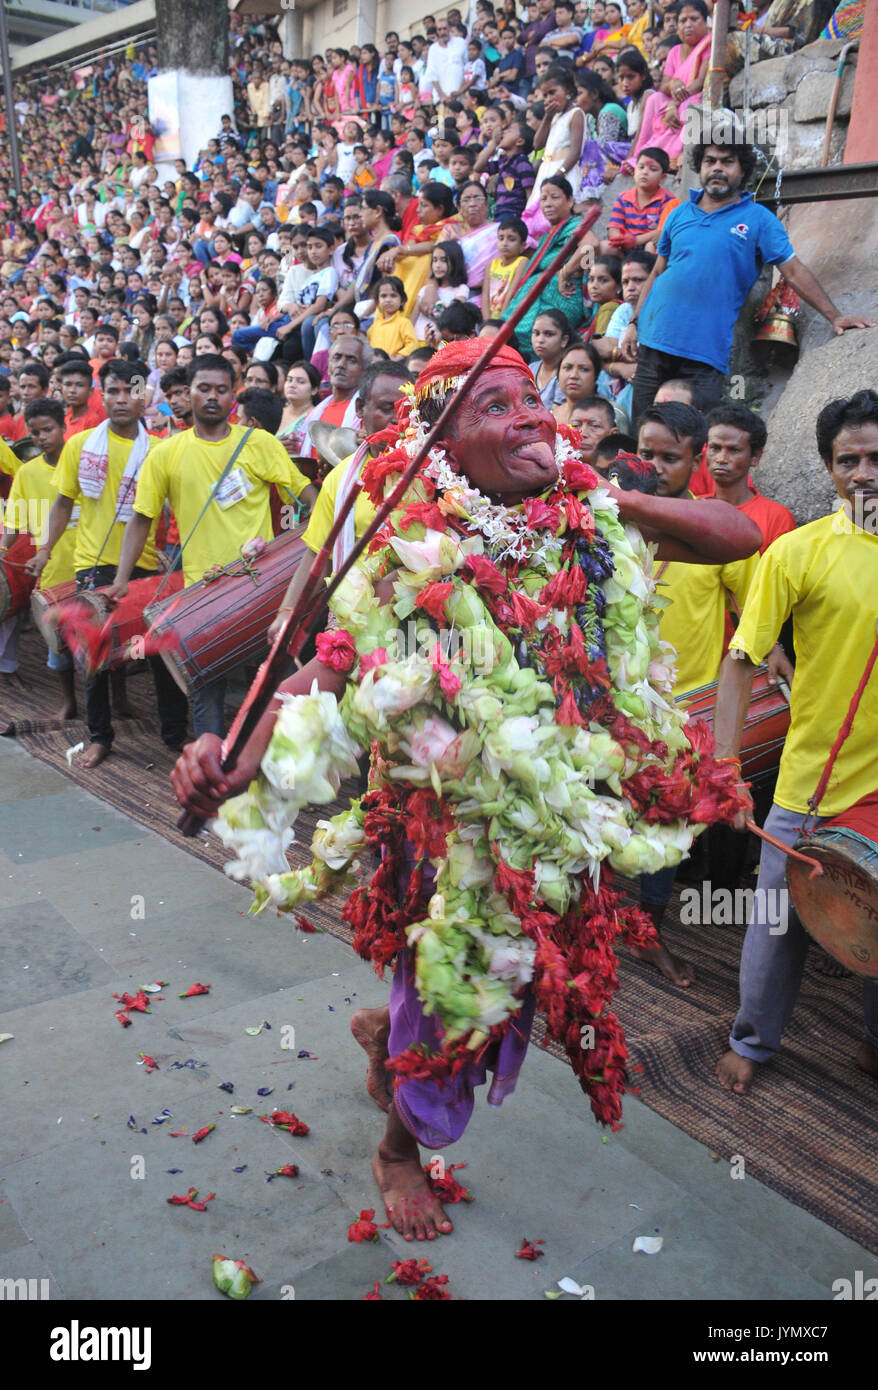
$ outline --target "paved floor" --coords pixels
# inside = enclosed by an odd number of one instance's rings
[[[352,1009],[385,1001],[388,988],[341,943],[325,935],[302,936],[274,917],[247,918],[247,892],[70,783],[8,740],[0,739],[0,1029],[15,1036],[0,1047],[0,1279],[49,1278],[53,1298],[200,1299],[213,1297],[211,1254],[247,1259],[262,1279],[254,1298],[357,1299],[413,1248],[386,1231],[377,1245],[349,1245],[347,1226],[377,1200],[369,1165],[383,1122],[364,1092],[362,1056],[347,1032]],[[877,1258],[751,1179],[732,1180],[728,1166],[634,1099],[626,1100],[625,1129],[613,1136],[596,1127],[568,1067],[533,1048],[516,1094],[497,1112],[479,1105],[469,1132],[446,1160],[463,1162],[475,1202],[450,1208],[457,1232],[428,1248],[435,1271],[449,1274],[452,1293],[471,1299],[537,1299],[565,1275],[593,1288],[596,1299],[829,1299],[836,1278],[878,1275]],[[112,995],[158,980],[170,981],[161,1001],[120,1028]],[[293,1109],[312,1129],[297,1140],[258,1121],[272,1107]],[[217,1195],[203,1214],[165,1201],[191,1187]],[[532,1264],[514,1258],[523,1237],[545,1240],[545,1257]],[[636,1235],[662,1235],[659,1255],[632,1254]],[[266,1175],[289,1161],[300,1165],[300,1178],[266,1181]],[[208,997],[177,998],[195,980],[212,985]],[[217,1128],[196,1147],[189,1136],[212,1122]],[[143,1050],[160,1064],[152,1075],[137,1063]],[[247,1116],[230,1115],[234,1104],[253,1107]]]

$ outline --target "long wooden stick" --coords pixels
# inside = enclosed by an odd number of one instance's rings
[[[339,511],[327,540],[315,557],[301,595],[276,636],[272,649],[259,669],[224,742],[221,760],[222,771],[231,771],[267,709],[291,659],[295,659],[321,617],[332,594],[404,496],[438,440],[443,438],[449,423],[478,381],[552,278],[561,271],[576,243],[580,242],[600,215],[601,207],[597,203],[583,217],[572,238],[563,245],[534,282],[533,286],[472,368],[460,388],[452,395],[422,446],[330,582],[321,591],[320,583],[327,556],[331,556],[334,543],[361,489],[361,483],[352,488]],[[184,812],[176,824],[185,836],[194,836],[205,822],[192,812]]]

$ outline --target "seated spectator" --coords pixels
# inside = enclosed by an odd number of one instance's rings
[[[418,339],[410,319],[404,315],[405,289],[401,280],[395,276],[385,276],[379,280],[377,288],[377,312],[366,336],[371,347],[376,350],[382,350],[393,360],[404,360],[418,345]]]
[[[561,424],[569,424],[572,409],[580,401],[587,397],[593,397],[601,365],[599,356],[591,343],[573,342],[565,351],[559,363],[558,380],[562,395],[562,401],[552,408],[555,417]]]

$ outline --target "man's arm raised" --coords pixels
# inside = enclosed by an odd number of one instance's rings
[[[715,499],[706,500],[660,497],[609,488],[619,504],[621,520],[638,526],[645,539],[657,542],[657,559],[699,564],[719,564],[747,558],[758,550],[762,543],[762,535],[757,524],[735,507]]]

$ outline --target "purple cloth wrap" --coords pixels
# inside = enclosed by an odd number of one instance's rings
[[[529,985],[522,999],[520,1015],[511,1022],[502,1040],[492,1045],[476,1060],[446,1082],[407,1080],[397,1083],[394,1092],[395,1106],[405,1125],[419,1143],[430,1149],[440,1149],[457,1141],[464,1132],[474,1109],[474,1087],[485,1084],[489,1069],[494,1073],[487,1098],[488,1105],[499,1106],[505,1097],[514,1091],[527,1048],[535,1010],[535,996]],[[391,987],[389,1053],[392,1058],[419,1042],[435,1051],[440,1050],[443,1032],[438,1016],[426,1016],[415,985],[414,950],[406,947],[397,960]],[[433,892],[433,871],[427,865],[423,879],[427,899]]]

